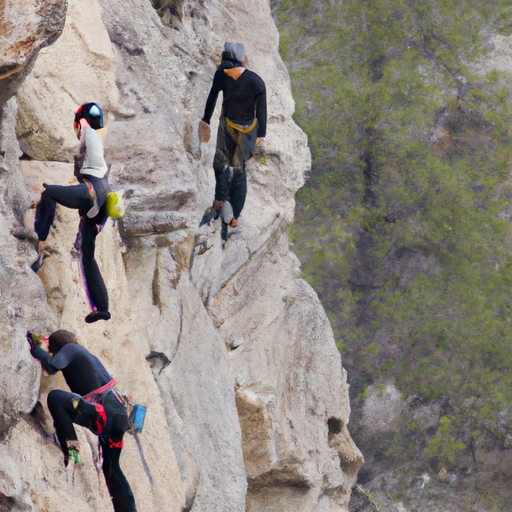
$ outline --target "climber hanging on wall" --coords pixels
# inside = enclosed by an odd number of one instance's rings
[[[236,227],[245,202],[247,187],[245,164],[252,156],[256,143],[263,140],[266,134],[267,111],[266,106],[266,89],[264,81],[255,73],[247,69],[244,45],[237,43],[225,43],[222,60],[214,76],[212,86],[207,99],[204,114],[198,129],[201,142],[208,142],[210,137],[210,121],[214,111],[219,91],[223,93],[222,111],[218,129],[216,151],[213,164],[216,182],[214,207],[221,216],[224,223]]]
[[[99,359],[92,354],[84,347],[78,344],[74,333],[64,330],[58,330],[48,337],[48,352],[43,348],[45,337],[35,333],[27,332],[31,355],[39,360],[44,370],[51,375],[61,370],[72,393],[53,389],[48,395],[47,404],[54,421],[57,437],[64,456],[64,464],[67,468],[70,458],[75,463],[80,464],[80,446],[73,423],[89,428],[94,434],[98,435],[103,459],[102,468],[115,512],[136,512],[135,500],[130,486],[119,465],[119,461],[123,444],[123,437],[128,427],[126,404],[122,396],[114,387],[116,383],[108,373]]]
[[[80,254],[80,263],[86,291],[92,311],[84,320],[88,323],[110,319],[108,293],[94,255],[96,237],[107,221],[106,202],[107,195],[110,190],[108,179],[108,167],[104,159],[103,144],[96,130],[103,128],[103,114],[101,109],[96,103],[88,103],[79,107],[75,115],[74,127],[77,137],[80,142],[75,159],[74,172],[79,184],[66,186],[43,184],[44,190],[36,209],[35,230],[38,236],[38,257],[31,267],[36,273],[42,265],[44,256],[43,249],[55,216],[57,203],[72,209],[78,209],[80,217],[76,246]]]

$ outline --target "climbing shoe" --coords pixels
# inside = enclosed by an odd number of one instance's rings
[[[38,272],[38,271],[42,266],[44,259],[44,254],[42,251],[38,256],[36,260],[32,263],[30,268],[36,273]]]
[[[221,210],[221,217],[224,223],[229,225],[233,219],[233,210],[231,205],[229,201],[225,201],[222,205]]]
[[[205,224],[209,225],[211,221],[217,219],[220,213],[220,210],[218,210],[213,206],[206,210],[204,215],[200,222],[199,226],[205,225]]]
[[[85,321],[87,323],[93,323],[99,320],[110,320],[111,316],[112,315],[108,312],[98,311],[94,311],[92,312],[86,316]]]
[[[79,456],[78,452],[77,452],[74,450],[70,450],[68,451],[69,455],[69,458],[76,464],[81,464],[82,462],[82,461]]]
[[[66,445],[68,453],[64,458],[64,463],[67,468],[70,459],[76,464],[81,464],[82,462],[79,456],[80,449],[80,445],[78,440],[66,440]]]

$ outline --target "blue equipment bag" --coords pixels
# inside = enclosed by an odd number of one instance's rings
[[[147,409],[146,407],[139,404],[135,403],[130,413],[128,420],[132,428],[137,432],[142,432],[144,422]]]

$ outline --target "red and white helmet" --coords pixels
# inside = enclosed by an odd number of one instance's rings
[[[75,114],[74,124],[74,128],[77,135],[80,133],[80,120],[83,118],[88,122],[91,127],[96,130],[104,127],[103,118],[103,113],[100,107],[95,103],[87,103],[80,106],[77,110]]]

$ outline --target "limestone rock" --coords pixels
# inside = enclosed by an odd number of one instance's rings
[[[3,1],[0,7],[0,108],[9,100],[32,69],[40,49],[53,43],[59,36],[63,29],[67,6],[67,0],[46,0],[35,2],[28,0],[20,0],[15,2],[9,1]]]
[[[363,423],[365,430],[375,436],[390,433],[394,433],[398,431],[402,421],[402,413],[405,405],[402,400],[400,391],[392,384],[369,385],[367,392],[367,397],[364,403],[363,410]]]
[[[15,102],[11,99],[4,108],[0,123],[0,194],[3,199],[0,203],[0,281],[0,342],[5,356],[0,360],[0,392],[3,398],[0,404],[0,442],[10,435],[11,430],[24,414],[28,414],[32,409],[37,398],[37,390],[40,373],[28,352],[25,334],[33,322],[38,322],[43,328],[49,328],[52,317],[51,313],[45,309],[46,295],[37,278],[27,266],[26,261],[30,258],[35,258],[35,248],[12,237],[11,230],[21,224],[20,212],[28,207],[28,201],[22,199],[26,192],[26,187],[23,182],[18,163],[19,152],[13,128],[16,116]]]
[[[298,277],[298,261],[289,251],[287,236],[283,233],[253,256],[229,281],[219,293],[212,305],[212,314],[220,334],[231,348],[230,357],[236,381],[237,404],[242,430],[245,464],[249,483],[248,508],[255,511],[284,510],[307,511],[318,505],[318,510],[337,510],[348,506],[348,498],[358,470],[363,461],[359,450],[352,444],[346,427],[349,409],[345,375],[325,313],[309,286]],[[343,462],[336,447],[344,447]],[[290,276],[283,282],[278,276]]]
[[[30,75],[21,87],[17,94],[19,110],[17,133],[21,148],[31,159],[46,160],[72,161],[73,152],[76,146],[76,137],[72,129],[76,109],[83,103],[96,102],[104,109],[105,117],[115,107],[117,100],[117,90],[114,75],[114,56],[111,43],[101,17],[101,9],[97,0],[85,2],[70,0],[64,31],[55,44],[42,50]]]
[[[83,13],[78,0],[71,0],[65,32],[51,51],[41,52],[39,65],[18,95],[20,110],[16,118],[16,102],[12,99],[2,118],[2,171],[0,181],[7,202],[1,206],[0,228],[7,243],[0,246],[0,297],[8,299],[2,311],[4,355],[1,382],[4,399],[0,444],[0,509],[4,504],[14,510],[109,510],[107,493],[95,463],[97,453],[95,436],[79,428],[79,438],[85,448],[84,467],[63,471],[59,449],[53,444],[51,420],[44,404],[49,389],[66,386],[61,376],[42,377],[39,397],[36,388],[41,371],[25,349],[24,332],[30,327],[46,332],[62,327],[76,332],[80,341],[102,360],[124,391],[149,408],[141,441],[148,471],[144,469],[135,441],[127,435],[121,462],[141,511],[346,511],[351,488],[363,459],[348,433],[349,410],[346,378],[327,317],[315,293],[300,277],[300,264],[289,248],[288,225],[293,219],[294,195],[311,163],[306,137],[292,121],[293,107],[288,76],[278,53],[278,35],[266,0],[236,2],[187,0],[159,13],[145,0],[102,0]],[[77,213],[60,207],[47,243],[48,257],[37,276],[27,268],[35,252],[31,241],[9,236],[45,183],[68,184],[72,175],[72,164],[67,163],[77,143],[67,119],[90,89],[73,79],[87,61],[91,80],[99,89],[94,99],[109,112],[105,147],[114,188],[123,189],[127,215],[116,223],[109,221],[97,239],[96,256],[110,294],[112,321],[86,325],[82,319],[89,310],[73,245],[78,223]],[[213,201],[214,179],[211,166],[215,143],[199,144],[197,127],[224,40],[244,42],[251,67],[267,82],[269,121],[267,139],[248,166],[248,193],[239,228],[222,244],[220,220],[198,225]],[[22,162],[23,179],[14,129],[16,121],[23,151],[38,158]],[[221,100],[211,123],[215,134]],[[19,127],[38,126],[38,136]],[[25,217],[28,229],[33,223],[33,209]],[[160,13],[176,21],[164,26]]]
[[[512,63],[512,36],[506,36],[496,35],[491,38],[487,48],[488,54],[482,57],[477,63],[472,65],[473,71],[483,76],[493,71],[497,70],[509,75]]]

